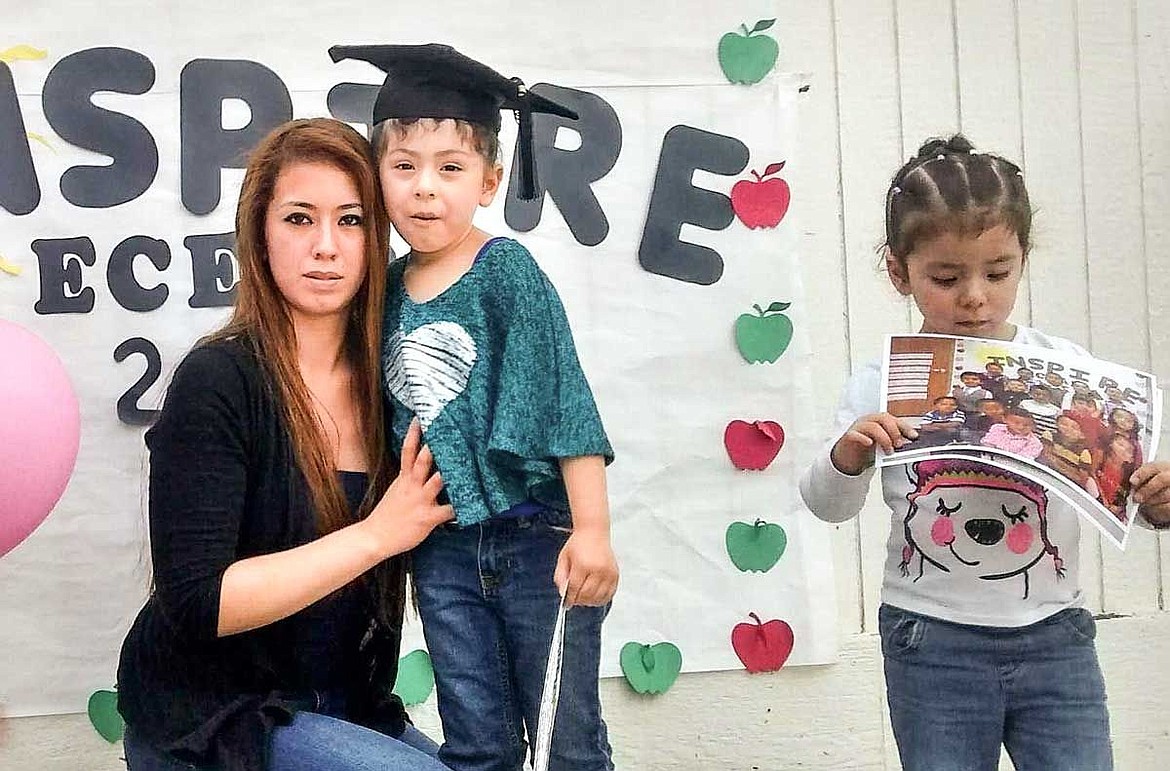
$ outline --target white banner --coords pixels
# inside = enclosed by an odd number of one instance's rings
[[[609,469],[613,533],[623,578],[603,640],[603,676],[620,675],[623,645],[672,642],[682,653],[682,670],[763,669],[831,661],[836,647],[834,589],[826,529],[803,511],[795,481],[819,434],[808,418],[812,401],[797,225],[787,214],[788,170],[803,162],[796,143],[797,78],[774,73],[755,85],[730,85],[715,62],[719,37],[759,9],[757,3],[711,22],[709,5],[695,0],[695,40],[702,42],[710,76],[667,79],[661,57],[667,43],[644,43],[631,17],[591,48],[588,40],[540,65],[546,43],[479,37],[466,30],[441,40],[533,85],[548,79],[583,115],[577,130],[546,125],[540,179],[551,189],[540,211],[503,194],[477,221],[486,231],[521,239],[559,289],[618,460]],[[327,1],[294,25],[279,4],[203,3],[197,7],[143,4],[122,27],[111,26],[107,9],[80,5],[50,13],[26,8],[7,21],[0,49],[16,47],[0,85],[0,146],[6,173],[0,194],[0,317],[40,336],[62,359],[80,403],[80,447],[69,487],[44,523],[0,560],[0,714],[9,715],[83,711],[90,692],[113,686],[118,648],[148,589],[143,425],[160,401],[169,374],[193,341],[225,320],[233,276],[230,234],[242,171],[233,168],[242,148],[281,118],[334,114],[352,122],[369,90],[348,84],[379,84],[375,69],[357,62],[332,63],[325,52],[333,43],[420,42],[421,27],[371,10]],[[0,423],[21,414],[0,378]],[[505,119],[505,168],[510,170],[514,123]],[[546,4],[540,11],[572,25],[571,13]],[[423,645],[412,625],[402,653]],[[424,13],[454,12],[459,4],[439,2]],[[474,12],[499,27],[498,7]],[[700,61],[688,50],[679,64]]]

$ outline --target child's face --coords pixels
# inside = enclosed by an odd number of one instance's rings
[[[1112,401],[1118,402],[1122,401],[1122,392],[1116,387],[1106,387],[1105,392],[1106,396]]]
[[[1010,340],[1015,329],[1007,320],[1014,305],[1023,267],[1024,255],[1016,233],[998,224],[977,236],[961,236],[945,233],[921,243],[901,262],[891,254],[887,258],[887,268],[892,283],[901,294],[913,297],[923,316],[922,332]]]
[[[988,363],[985,367],[987,374],[994,377],[1000,377],[1003,373],[1003,369],[1001,365],[994,363]]]
[[[945,398],[939,400],[934,404],[937,411],[945,415],[948,415],[954,412],[957,408],[957,401],[952,398]]]
[[[1033,377],[1033,374],[1031,370],[1024,368],[1019,368],[1017,371],[1017,378],[1025,383],[1031,381]]]
[[[1053,387],[1062,387],[1063,383],[1063,377],[1057,373],[1050,372],[1045,374],[1045,381]]]
[[[1123,431],[1127,432],[1133,430],[1136,426],[1136,419],[1133,414],[1127,410],[1121,409],[1114,409],[1110,416],[1114,426]]]
[[[1094,411],[1092,405],[1086,402],[1075,400],[1071,402],[1071,411],[1076,414],[1081,415],[1085,415],[1092,416]]]
[[[969,387],[974,387],[979,385],[981,381],[979,374],[967,374],[961,376],[960,380],[963,385]]]
[[[381,185],[389,216],[395,229],[417,254],[438,257],[459,253],[475,233],[473,218],[478,207],[491,205],[502,179],[502,168],[496,164],[489,164],[473,146],[471,137],[462,132],[453,120],[421,120],[405,128],[405,132],[387,131],[386,146],[379,167]]]
[[[1040,386],[1033,386],[1029,392],[1029,398],[1034,401],[1041,403],[1047,403],[1049,400],[1050,393],[1046,387]]]
[[[1116,436],[1110,443],[1111,454],[1117,459],[1122,462],[1132,462],[1134,458],[1133,447],[1129,440],[1120,436]]]
[[[986,401],[981,403],[981,413],[989,418],[994,422],[1002,422],[1004,416],[1005,410],[1004,406],[1000,403],[995,401]]]
[[[1028,390],[1025,384],[1022,380],[1017,379],[1007,380],[1004,386],[1004,390],[1019,393],[1024,393]]]
[[[1033,422],[1030,418],[1019,415],[1008,414],[1005,418],[1005,423],[1009,432],[1014,435],[1024,436],[1032,433],[1032,428]]]
[[[1089,393],[1089,389],[1086,383],[1075,381],[1072,384],[1073,392],[1078,395],[1083,395],[1087,396]]]
[[[1059,416],[1056,421],[1056,428],[1059,435],[1067,442],[1081,442],[1084,438],[1083,433],[1078,423],[1070,417],[1066,416]]]

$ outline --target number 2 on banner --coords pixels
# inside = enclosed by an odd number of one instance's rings
[[[564,643],[564,631],[566,606],[563,599],[559,606],[548,656],[538,720],[538,727],[533,760],[533,771],[548,771],[552,737],[559,696]]]

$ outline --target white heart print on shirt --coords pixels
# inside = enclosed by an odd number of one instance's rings
[[[446,406],[465,390],[472,367],[478,355],[475,342],[462,326],[453,322],[445,321],[422,325],[405,336],[398,329],[387,339],[386,348],[388,367],[386,373],[387,384],[392,394],[415,413],[425,431]]]

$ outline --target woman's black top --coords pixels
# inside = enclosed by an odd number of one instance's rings
[[[230,769],[263,769],[270,728],[288,722],[297,709],[317,709],[326,690],[344,706],[344,718],[398,737],[407,719],[401,701],[391,694],[399,656],[400,630],[379,623],[363,578],[300,612],[261,628],[224,637],[217,637],[220,586],[226,568],[242,558],[289,549],[319,537],[308,493],[269,379],[246,337],[206,344],[189,353],[175,373],[157,423],[145,435],[150,454],[149,517],[154,586],[123,644],[118,673],[119,710],[139,737],[183,759]],[[366,481],[341,474],[350,505],[363,494]]]

